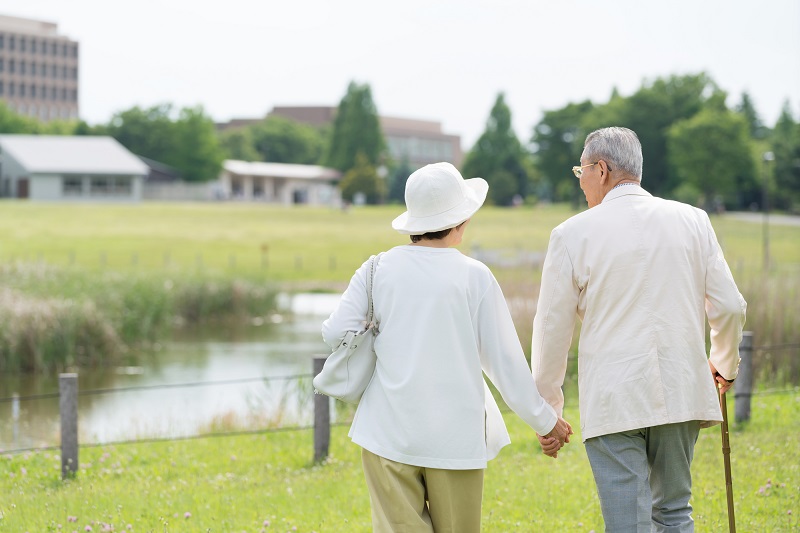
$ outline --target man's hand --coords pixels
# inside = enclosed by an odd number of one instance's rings
[[[733,385],[733,381],[728,381],[719,374],[711,361],[709,359],[709,365],[712,376],[719,391],[722,394],[726,393]]]
[[[557,459],[557,452],[564,444],[569,442],[569,436],[574,433],[570,425],[567,421],[560,417],[551,431],[546,436],[537,435],[544,454]]]

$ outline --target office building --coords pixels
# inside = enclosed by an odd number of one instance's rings
[[[77,119],[79,115],[78,95],[79,91],[79,43],[59,34],[56,23],[0,15],[0,99],[13,111],[43,121],[58,119]]]

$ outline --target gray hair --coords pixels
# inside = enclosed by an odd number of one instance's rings
[[[607,162],[611,167],[612,171],[618,169],[641,181],[642,177],[643,160],[641,144],[635,132],[627,128],[621,127],[608,127],[591,132],[587,137],[584,144],[583,156],[587,160],[593,162],[601,159]]]

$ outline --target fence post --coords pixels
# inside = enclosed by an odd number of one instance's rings
[[[742,339],[739,348],[741,361],[739,367],[739,372],[734,384],[735,412],[735,419],[737,423],[749,421],[751,412],[751,401],[753,382],[752,366],[753,346],[753,332],[745,331],[742,335]]]
[[[328,457],[330,437],[330,401],[329,397],[321,394],[314,394],[314,462],[317,463],[322,461]],[[313,376],[317,375],[321,372],[327,356],[313,357]]]
[[[77,373],[64,373],[59,375],[59,402],[60,412],[61,446],[62,480],[72,476],[77,470],[78,466],[77,399],[78,392]]]
[[[15,392],[12,396],[12,409],[13,431],[13,440],[15,444],[18,442],[19,432],[19,425],[20,405],[19,394]]]

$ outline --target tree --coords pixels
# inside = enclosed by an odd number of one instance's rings
[[[766,133],[766,129],[758,115],[750,96],[747,92],[742,92],[741,102],[736,106],[736,111],[744,117],[748,124],[750,136],[754,139],[761,139],[765,137]]]
[[[463,173],[467,178],[477,176],[482,177],[490,184],[489,196],[496,205],[509,205],[515,195],[525,196],[528,192],[529,178],[525,161],[526,155],[512,127],[511,112],[504,100],[504,93],[499,93],[487,121],[485,130],[466,157],[463,166]]]
[[[324,141],[320,131],[311,126],[280,116],[270,116],[261,122],[250,127],[254,148],[260,155],[261,161],[301,164],[319,164],[323,153]]]
[[[9,134],[32,134],[38,132],[38,122],[34,119],[18,114],[10,109],[5,102],[0,101],[0,133]]]
[[[390,175],[390,184],[388,196],[389,201],[404,203],[405,199],[405,188],[407,180],[413,171],[410,165],[407,157],[404,157],[398,166],[394,169]]]
[[[772,195],[776,207],[784,209],[790,209],[800,205],[800,127],[793,117],[789,102],[784,103],[781,114],[775,125],[771,138],[771,147],[774,157],[774,167],[773,172],[775,185],[780,194]]]
[[[252,131],[251,127],[242,127],[223,131],[220,135],[220,144],[227,159],[246,161],[261,161],[261,156],[254,146]]]
[[[386,195],[386,185],[384,181],[378,174],[375,167],[371,164],[365,154],[359,152],[356,156],[355,166],[346,172],[340,183],[342,198],[347,201],[353,202],[356,194],[363,193],[366,197],[367,203],[374,204],[382,202]]]
[[[214,128],[214,123],[201,107],[184,108],[180,111],[177,121],[172,119],[173,109],[170,104],[162,104],[145,109],[135,107],[115,114],[105,129],[107,133],[112,136],[132,152],[174,167],[189,181],[204,181],[216,178],[219,173],[224,155]]]
[[[373,101],[370,88],[368,84],[361,85],[351,82],[345,95],[339,104],[330,137],[329,149],[325,159],[327,165],[345,172],[355,167],[357,154],[361,152],[369,163],[376,167],[382,163],[386,145],[380,125],[376,108]]]
[[[755,187],[755,167],[751,152],[748,124],[744,117],[731,111],[710,108],[697,113],[693,117],[676,122],[667,131],[667,147],[669,163],[678,177],[702,191],[707,209],[717,205],[717,196],[721,196],[729,203],[741,204],[741,200],[736,196],[746,189]]]
[[[170,116],[172,112],[172,104],[162,104],[145,109],[136,106],[127,110],[115,113],[106,127],[106,132],[135,154],[175,166],[174,158],[177,148],[177,140],[173,121]]]
[[[176,138],[176,150],[173,156],[164,161],[180,170],[183,177],[188,181],[209,181],[218,177],[222,166],[224,155],[217,136],[213,120],[206,114],[201,106],[182,108],[174,126]]]
[[[545,112],[542,119],[534,128],[531,140],[536,165],[548,187],[542,189],[556,195],[552,199],[561,201],[573,199],[580,193],[579,184],[570,170],[572,166],[577,165],[581,154],[586,133],[581,125],[594,106],[589,100],[581,103],[571,103],[561,109]],[[555,193],[560,190],[560,194]]]

